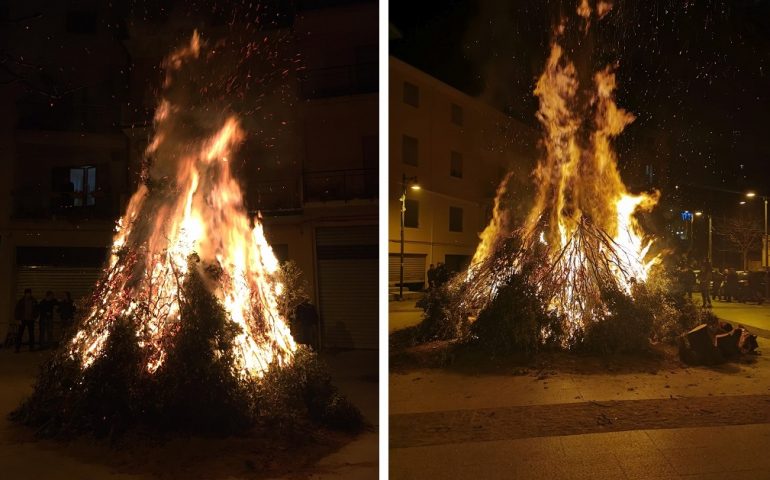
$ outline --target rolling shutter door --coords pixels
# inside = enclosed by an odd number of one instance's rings
[[[367,226],[337,227],[319,227],[316,231],[317,266],[319,289],[319,311],[323,328],[323,347],[374,349],[378,348],[378,226]]]
[[[19,266],[17,270],[15,295],[15,299],[22,298],[25,288],[32,288],[33,296],[39,301],[44,297],[46,291],[51,290],[57,298],[62,298],[65,291],[69,291],[75,302],[86,296],[91,295],[96,284],[102,272],[102,268],[86,267],[34,266]]]
[[[426,283],[426,254],[404,254],[404,283]],[[398,284],[400,277],[400,254],[389,254],[389,283],[394,284]]]

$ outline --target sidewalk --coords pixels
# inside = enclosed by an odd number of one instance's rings
[[[630,479],[717,479],[770,478],[770,456],[766,455],[770,442],[770,358],[760,355],[713,367],[672,368],[664,369],[643,366],[620,372],[600,368],[594,373],[566,373],[541,367],[491,374],[472,374],[444,369],[419,369],[390,375],[390,470],[392,478]],[[729,322],[745,324],[760,334],[766,334],[764,319],[770,308],[715,303],[714,312]],[[760,350],[770,355],[770,339],[759,337]]]
[[[423,310],[416,306],[417,299],[406,299],[403,301],[392,301],[388,302],[388,335],[395,331],[417,325],[422,319]]]
[[[451,479],[481,478],[486,479],[583,479],[587,480],[644,479],[753,480],[770,478],[770,456],[766,455],[770,447],[770,424],[723,427],[625,431],[609,433],[543,437],[485,442],[474,442],[390,450],[390,477],[401,480],[434,478]]]

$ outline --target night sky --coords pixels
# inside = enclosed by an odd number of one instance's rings
[[[604,19],[590,27],[595,36],[594,69],[617,62],[618,104],[638,117],[616,141],[622,173],[631,186],[644,184],[640,179],[646,164],[655,165],[654,185],[662,190],[666,206],[706,209],[718,215],[732,215],[738,209],[739,195],[715,190],[743,191],[751,189],[770,194],[770,145],[766,118],[770,113],[770,0],[656,0],[646,1],[616,0],[613,9]],[[538,128],[535,116],[537,101],[532,92],[547,55],[554,23],[563,14],[576,19],[577,0],[563,1],[525,0],[502,1],[484,0],[427,0],[419,2],[390,1],[390,23],[400,35],[391,36],[390,53],[471,95],[479,97],[524,122]]]

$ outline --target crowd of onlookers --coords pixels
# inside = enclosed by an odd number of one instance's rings
[[[72,325],[76,308],[69,291],[65,292],[63,298],[57,299],[52,291],[47,291],[45,296],[42,300],[38,301],[33,297],[31,289],[26,288],[23,296],[16,304],[14,311],[14,318],[18,324],[18,329],[15,336],[15,351],[19,352],[25,332],[28,336],[28,342],[30,350],[36,349],[35,331],[38,330],[37,348],[46,348],[55,344],[53,336],[53,326],[54,314],[57,313],[61,324],[62,332]]]
[[[762,305],[764,298],[762,279],[764,274],[759,272],[740,273],[733,268],[715,269],[707,259],[699,265],[684,262],[677,268],[677,276],[678,290],[691,300],[693,291],[700,292],[702,299],[702,306],[708,308],[712,307],[712,299],[727,302],[755,302]]]
[[[430,264],[427,274],[428,284],[428,288],[431,289],[438,287],[446,283],[452,275],[454,273],[450,270],[449,270],[443,262],[439,262],[435,267],[434,264]]]

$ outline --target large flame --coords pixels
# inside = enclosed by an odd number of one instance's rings
[[[112,322],[121,316],[133,319],[137,326],[137,343],[145,353],[147,370],[152,374],[163,364],[167,344],[179,328],[181,302],[185,301],[179,282],[189,269],[188,257],[194,253],[199,256],[201,265],[215,265],[222,271],[221,278],[211,288],[229,316],[242,329],[236,339],[233,353],[242,376],[260,377],[274,361],[281,365],[290,361],[296,348],[285,320],[278,312],[277,300],[283,287],[275,278],[279,265],[258,219],[250,219],[242,202],[242,192],[230,169],[230,156],[234,148],[245,137],[237,118],[229,115],[214,133],[180,146],[174,138],[175,129],[181,128],[177,117],[184,113],[184,104],[175,104],[166,98],[161,101],[155,116],[155,135],[146,152],[147,157],[170,165],[165,167],[169,175],[159,176],[163,168],[148,165],[145,172],[147,179],[132,196],[124,216],[119,220],[109,263],[98,289],[96,299],[69,346],[71,356],[80,359],[84,368],[89,367],[104,348]],[[172,86],[173,74],[186,62],[199,57],[200,40],[196,31],[188,45],[171,54],[166,61],[167,72],[164,87]]]
[[[537,280],[549,294],[550,307],[566,319],[566,342],[570,343],[580,331],[602,311],[601,291],[610,284],[630,294],[634,283],[646,281],[652,267],[660,259],[648,256],[651,244],[637,221],[636,214],[653,208],[658,201],[658,193],[631,194],[622,182],[611,140],[636,118],[632,114],[617,106],[614,100],[616,82],[613,67],[607,67],[595,73],[583,85],[576,63],[569,59],[559,42],[567,26],[562,22],[557,28],[546,65],[534,91],[540,102],[537,116],[543,127],[545,154],[540,160],[534,173],[537,190],[533,206],[523,226],[525,251],[538,245],[546,250],[548,265]],[[499,189],[492,220],[483,233],[473,259],[474,265],[483,262],[497,251],[501,240],[511,233],[510,220],[499,199],[507,192],[507,176]],[[593,12],[587,0],[581,0],[577,11],[586,32]],[[594,14],[600,19],[613,7],[607,2],[600,1]],[[477,281],[472,266],[464,281]],[[490,286],[494,294],[494,280]]]

